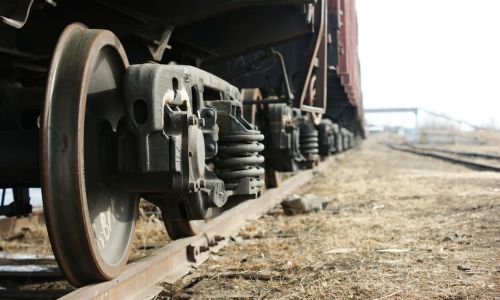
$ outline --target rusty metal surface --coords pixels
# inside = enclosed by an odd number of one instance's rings
[[[360,64],[358,56],[358,27],[356,5],[356,0],[329,0],[329,10],[337,21],[337,28],[331,34],[337,42],[337,52],[338,56],[336,61],[337,65],[329,66],[334,69],[339,79],[349,103],[356,108],[360,124],[360,132],[362,136],[366,136],[364,129],[363,95],[361,89]]]
[[[309,112],[312,114],[314,123],[319,124],[322,115],[325,111],[327,103],[326,98],[327,54],[327,50],[328,32],[327,28],[328,24],[327,9],[327,1],[323,0],[318,6],[318,11],[314,11],[314,14],[319,16],[318,19],[319,26],[314,45],[314,48],[308,61],[309,65],[307,69],[307,73],[300,97],[300,106],[301,110]],[[316,75],[313,75],[313,71],[316,66],[317,68]]]
[[[361,104],[360,71],[358,55],[358,29],[356,9],[356,0],[330,0],[331,9],[336,13],[339,21],[339,28],[338,32],[339,42],[339,63],[337,67],[337,71],[341,78],[343,86],[351,104],[356,105]]]
[[[136,194],[123,192],[114,187],[103,184],[97,150],[104,131],[101,124],[106,121],[110,123],[114,116],[120,112],[120,105],[114,100],[118,98],[117,90],[121,81],[119,77],[128,65],[125,53],[119,41],[111,32],[103,30],[89,30],[81,24],[76,23],[67,27],[61,36],[52,59],[42,117],[40,157],[43,201],[48,233],[55,256],[62,271],[70,282],[76,286],[81,286],[90,282],[111,279],[120,273],[127,261],[133,234],[138,202]],[[93,115],[93,110],[103,112],[98,116]],[[101,109],[104,104],[109,104],[108,109]]]
[[[113,280],[80,288],[60,299],[128,299],[138,297],[150,289],[154,289],[156,284],[163,282],[173,283],[189,272],[193,268],[207,260],[210,252],[216,252],[227,243],[230,236],[236,234],[243,225],[249,220],[257,219],[264,213],[279,203],[287,194],[305,184],[317,173],[327,169],[335,159],[329,158],[315,169],[304,171],[284,181],[281,186],[275,189],[267,190],[259,199],[247,201],[229,210],[200,228],[200,233],[195,236],[174,241],[143,260],[128,265],[123,273]]]

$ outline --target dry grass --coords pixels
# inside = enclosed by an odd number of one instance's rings
[[[139,218],[136,225],[131,254],[129,261],[133,261],[142,258],[146,256],[155,250],[165,245],[171,241],[166,231],[159,209],[145,201],[141,201],[139,212]]]
[[[130,260],[135,260],[144,257],[154,250],[167,244],[170,240],[166,231],[158,209],[145,201],[141,201],[138,220],[137,219]],[[20,232],[17,232],[11,235],[0,234],[0,250],[7,254],[20,253],[44,255],[52,255],[52,250],[50,244],[46,228],[42,226],[30,229],[26,229]]]
[[[0,250],[7,254],[18,253],[40,254],[41,256],[52,255],[52,250],[50,246],[46,229],[43,225],[38,227],[34,227],[30,229],[24,229],[20,232],[16,232],[11,234],[0,233]]]
[[[399,299],[435,298],[444,299],[500,299],[500,225],[500,174],[473,171],[441,161],[388,150],[369,141],[360,148],[349,153],[333,168],[300,191],[302,193],[314,193],[328,197],[332,201],[326,211],[314,214],[290,217],[283,214],[281,208],[276,208],[259,220],[249,224],[239,234],[245,240],[232,243],[198,270],[175,285],[165,285],[165,291],[159,298],[272,298],[319,299],[323,298],[362,299],[372,298]],[[153,249],[169,241],[161,220],[155,215],[141,214],[134,240],[132,259],[143,257]],[[11,241],[4,237],[0,245],[7,252],[23,252],[49,254],[51,250],[44,227]],[[384,248],[411,249],[404,253],[380,253],[375,250]],[[348,253],[324,253],[338,248]]]
[[[146,202],[141,202],[139,218],[136,224],[136,230],[134,236],[133,244],[129,261],[133,261],[146,256],[158,248],[166,244],[170,241],[158,211]],[[0,237],[0,250],[5,254],[26,254],[35,255],[45,258],[52,255],[52,250],[49,242],[46,227],[35,227],[33,229],[15,233],[9,236],[4,235]],[[12,281],[8,279],[0,280],[0,289],[18,290],[22,291],[41,290],[51,290],[69,292],[75,289],[65,280],[59,280],[43,282],[30,282],[29,278],[26,282]],[[48,259],[34,263],[46,264],[51,267],[56,267],[56,262]],[[15,264],[15,262],[5,259],[0,263]]]
[[[361,149],[354,150],[328,172],[319,176],[315,182],[302,189],[300,193],[314,193],[328,197],[332,201],[327,210],[316,214],[288,217],[278,207],[259,220],[248,225],[240,234],[244,238],[243,242],[233,243],[192,274],[173,286],[165,285],[166,290],[160,297],[189,298],[271,298],[320,299],[325,298],[358,299],[376,298],[407,299],[433,298],[446,299],[494,299],[500,297],[499,235],[500,189],[500,174],[473,171],[441,161],[388,150],[368,141]],[[410,249],[403,253],[380,253],[375,250],[385,248]],[[328,254],[324,252],[341,248],[346,253]]]
[[[473,136],[477,137],[482,144],[478,145],[449,145],[443,147],[453,150],[461,151],[482,152],[487,152],[500,154],[500,131],[474,131],[476,132],[465,133],[461,133],[468,136]]]

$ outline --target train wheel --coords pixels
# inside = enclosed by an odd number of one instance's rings
[[[201,232],[201,227],[209,220],[164,220],[165,225],[168,233],[171,239],[177,239],[196,235]]]
[[[128,258],[137,213],[138,199],[136,194],[121,191],[113,185],[108,172],[114,167],[112,146],[118,122],[124,113],[121,83],[128,63],[124,50],[119,41],[111,32],[103,30],[91,30],[80,24],[72,24],[65,29],[58,42],[51,62],[41,127],[42,140],[41,155],[42,167],[41,172],[44,210],[50,239],[55,256],[62,271],[73,285],[80,286],[87,283],[114,278],[123,270]]]
[[[265,175],[265,188],[269,189],[279,187],[281,183],[281,174],[275,170],[268,166],[267,165]],[[257,119],[258,121],[257,114],[258,112],[257,105],[244,105],[244,115],[245,119],[254,125],[259,125]],[[263,99],[261,92],[259,88],[252,88],[248,89],[242,89],[242,100],[250,100],[254,101]]]
[[[256,125],[257,120],[256,116],[257,112],[257,105],[244,105],[243,107],[243,111],[244,117],[247,121],[254,125]],[[262,100],[263,98],[259,88],[250,88],[248,89],[242,89],[241,94],[242,92],[242,99],[245,100]]]

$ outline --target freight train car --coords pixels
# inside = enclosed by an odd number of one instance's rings
[[[139,199],[146,199],[161,209],[168,232],[174,239],[195,234],[199,223],[216,216],[228,207],[259,196],[263,187],[276,185],[275,174],[315,167],[320,158],[350,148],[364,133],[357,47],[355,0],[154,0],[150,1],[128,0],[0,0],[0,189],[13,188],[15,202],[1,207],[0,214],[8,216],[20,216],[30,213],[29,187],[41,187],[48,232],[54,253],[60,267],[70,282],[76,286],[117,276],[127,262]]]

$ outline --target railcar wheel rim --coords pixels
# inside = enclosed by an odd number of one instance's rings
[[[110,279],[117,276],[123,269],[128,258],[137,210],[138,200],[136,195],[118,190],[105,175],[113,155],[102,149],[111,143],[120,118],[125,114],[121,98],[121,82],[128,63],[123,48],[118,40],[111,32],[103,30],[91,30],[80,24],[72,24],[66,28],[59,40],[53,57],[49,74],[42,123],[41,150],[42,164],[41,173],[44,208],[51,245],[61,270],[72,284],[78,286],[91,282]]]

